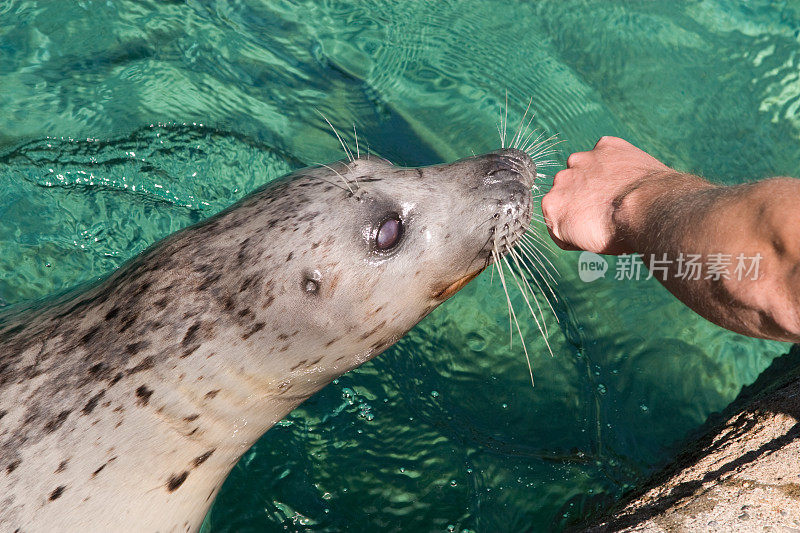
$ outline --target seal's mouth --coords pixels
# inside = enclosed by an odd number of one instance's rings
[[[476,260],[483,263],[477,268],[475,262],[470,265],[470,272],[452,282],[434,286],[432,296],[434,300],[443,301],[451,297],[488,267],[510,252],[517,242],[530,227],[532,212],[532,194],[531,189],[536,172],[535,162],[525,153],[519,150],[506,148],[480,157],[488,162],[489,167],[482,180],[483,189],[492,195],[492,199],[487,198],[486,201],[492,201],[491,208],[494,212],[490,220],[488,239],[476,256]]]
[[[533,199],[532,194],[536,172],[535,162],[525,153],[519,150],[511,149],[504,149],[492,153],[496,156],[496,169],[489,173],[490,177],[498,176],[501,178],[491,185],[502,191],[502,200],[498,201],[493,218],[493,223],[490,229],[491,238],[484,249],[490,254],[490,262],[507,254],[516,244],[529,228],[532,220]]]
[[[434,298],[443,301],[448,299],[481,273],[486,267],[479,269],[476,271],[465,276],[446,286],[440,290],[434,292]]]

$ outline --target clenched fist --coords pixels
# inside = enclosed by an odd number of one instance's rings
[[[656,180],[674,171],[653,157],[624,140],[616,137],[602,137],[591,151],[573,153],[567,159],[567,168],[555,174],[553,187],[542,199],[542,211],[550,234],[555,243],[565,250],[585,250],[597,253],[616,255],[635,252],[629,238],[630,226],[635,220],[628,220],[630,194],[647,180]]]

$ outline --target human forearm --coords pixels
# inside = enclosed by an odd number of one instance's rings
[[[798,274],[800,238],[800,212],[796,206],[800,198],[800,180],[775,179],[731,188],[713,185],[695,176],[673,172],[666,172],[639,183],[618,200],[614,218],[620,226],[626,248],[640,253],[657,278],[678,298],[704,317],[726,328],[749,335],[798,342],[800,338],[800,298],[800,278]],[[686,265],[688,258],[699,259],[700,268],[690,272]]]
[[[676,296],[704,317],[727,328],[749,335],[791,341],[800,342],[800,180],[782,178],[733,187],[718,186],[694,176],[677,172],[622,139],[604,136],[592,151],[570,154],[566,169],[556,174],[553,187],[542,200],[542,209],[551,237],[562,248],[614,255],[640,253],[654,275]],[[700,276],[680,275],[689,255],[702,263]],[[742,270],[737,270],[741,261],[745,262]]]

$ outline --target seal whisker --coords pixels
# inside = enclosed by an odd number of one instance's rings
[[[560,154],[560,150],[547,150],[549,151],[539,153],[535,153],[531,158],[535,161],[540,161],[544,162],[545,160],[549,160],[556,156]]]
[[[533,229],[534,225],[546,225],[546,224],[544,220],[541,216],[539,216],[535,218],[531,216],[531,221],[529,226],[528,229]]]
[[[339,141],[349,161],[352,162],[353,158],[352,154],[344,141],[330,121],[318,109],[317,111],[328,124],[331,128]]]
[[[520,240],[525,242],[526,245],[530,246],[533,251],[537,253],[541,253],[538,247],[540,245],[546,250],[551,253],[555,253],[555,250],[551,244],[538,235],[533,230],[533,228],[529,228],[529,230],[524,234]]]
[[[557,322],[559,321],[557,314],[555,312],[554,308],[547,295],[546,291],[543,290],[537,279],[528,266],[522,260],[524,256],[515,250],[512,250],[512,257],[521,274],[523,274],[522,269],[527,272],[540,292],[545,298],[547,303]],[[547,281],[542,275],[540,271],[534,266],[534,267],[551,294],[557,302],[558,298],[552,288]],[[532,295],[533,293],[532,288],[524,275],[521,275]],[[540,307],[540,313],[544,323],[544,316]],[[545,332],[546,330],[546,322],[545,324]]]
[[[347,188],[351,194],[355,194],[349,183],[344,176],[334,169],[328,165],[326,164],[319,164],[322,166],[332,171],[338,176],[340,177],[345,184]],[[323,180],[326,181],[328,180]]]
[[[541,237],[536,234],[532,229],[528,229],[530,230],[524,234],[520,240],[522,242],[531,247],[531,250],[537,253],[541,253],[541,251],[537,248],[537,244],[541,244],[547,251],[551,253],[555,253],[555,250],[550,243],[545,240]]]
[[[355,140],[356,148],[357,151],[356,156],[357,159],[360,158],[360,154],[358,141],[358,137],[356,129],[355,123],[353,123],[354,136]]]
[[[563,139],[556,141],[551,140],[553,139],[548,139],[544,141],[543,140],[541,145],[535,145],[531,146],[530,150],[526,151],[526,152],[535,156],[539,156],[545,151],[553,149],[560,144],[565,141]]]
[[[559,153],[559,150],[553,148],[549,148],[545,150],[534,154],[534,159],[539,158],[547,157],[548,156]]]
[[[548,259],[546,255],[536,248],[535,243],[530,241],[526,241],[525,238],[530,234],[525,234],[520,240],[521,245],[523,248],[527,248],[530,253],[534,254],[532,258],[533,258],[544,268],[548,275],[555,284],[557,281],[550,272],[546,270],[546,266],[539,259],[539,257],[543,258],[557,274],[559,272],[553,263]],[[549,244],[543,241],[545,245]]]
[[[352,196],[353,192],[349,187],[350,186],[344,187],[343,187],[337,183],[331,181],[326,179],[319,176],[306,176],[313,179],[317,179],[325,182],[331,185],[344,191],[349,191]]]
[[[520,147],[526,144],[522,140],[524,136],[526,140],[537,131],[537,128],[534,128],[528,133],[531,124],[535,117],[535,113],[532,113],[530,118],[524,129],[523,133],[519,138],[516,146],[514,147],[520,149]],[[532,103],[532,96],[531,101]]]
[[[546,165],[550,163],[556,163],[556,159],[548,158],[558,152],[555,152],[551,154],[536,154],[532,158],[537,165],[537,166]]]
[[[520,250],[516,249],[512,249],[511,252],[512,258],[518,269],[522,273],[528,272],[527,273],[533,281],[536,286],[539,290],[541,294],[547,298],[547,291],[543,290],[536,277],[529,267],[532,266],[542,280],[545,284],[555,300],[558,301],[558,297],[553,290],[540,270],[534,265],[529,265],[524,262],[524,258],[530,260],[531,258]],[[555,315],[555,311],[550,303],[548,298],[548,304]],[[523,275],[523,279],[527,282],[527,278]]]
[[[530,156],[534,161],[537,167],[542,166],[554,166],[551,164],[557,162],[555,158],[559,156],[560,152],[556,151],[551,153],[545,154],[541,153]]]
[[[528,307],[535,319],[535,314],[530,302],[532,298],[535,303],[544,327],[544,335],[547,335],[547,326],[544,317],[544,313],[527,278],[524,274],[523,267],[518,258],[518,254],[512,248],[509,252],[513,262],[513,266],[517,268],[517,273],[522,281],[522,285],[518,284]],[[531,279],[533,280],[540,292],[543,292],[535,277],[531,273]],[[512,269],[512,264],[508,262],[507,257],[503,257],[511,271]],[[528,292],[530,295],[530,299],[527,297]],[[553,310],[551,305],[551,310]]]
[[[538,129],[532,130],[521,144],[523,145],[522,151],[529,152],[524,148],[531,145],[535,145],[545,134],[545,131],[540,131],[536,138],[532,141],[529,140],[536,132],[537,134]]]
[[[516,149],[519,147],[519,143],[522,135],[524,135],[522,128],[526,118],[532,102],[533,96],[529,100],[528,104],[517,128],[517,130],[510,144],[510,146]],[[533,113],[530,120],[533,120],[534,116]],[[525,127],[525,131],[527,131],[527,124]]]
[[[528,154],[534,161],[537,167],[542,166],[553,166],[553,162],[554,163],[558,162],[552,157],[560,155],[560,151],[556,150],[548,153],[535,153],[532,155]]]
[[[504,290],[507,301],[507,304],[509,312],[509,333],[510,337],[508,346],[513,347],[513,334],[512,311],[513,307],[510,298],[504,279],[502,270],[502,266],[500,263],[500,254],[495,247],[492,251],[494,262],[497,266],[498,277],[501,281],[501,284]]]
[[[558,134],[555,134],[547,138],[538,142],[531,143],[529,149],[525,151],[529,153],[539,154],[544,150],[548,150],[553,148],[559,144],[565,142],[565,139],[558,139]]]
[[[534,381],[530,359],[521,331],[510,297],[504,275],[502,269],[502,265],[499,265],[498,270],[498,276],[504,289],[507,299],[510,317],[510,329],[511,327],[511,319],[513,318],[525,355],[529,370],[532,386],[534,386]],[[499,259],[499,255],[496,250],[494,252],[497,258]],[[511,339],[513,339],[513,330],[511,330]],[[513,346],[513,340],[509,342]]]
[[[544,255],[537,251],[532,251],[527,248],[528,244],[523,245],[520,241],[520,246],[517,251],[521,256],[531,261],[531,265],[547,285],[554,297],[557,298],[549,284],[547,277],[555,284],[558,284],[557,280],[550,272],[547,267],[540,258],[541,257],[550,262]]]
[[[534,216],[532,216],[531,219],[530,223],[527,229],[529,230],[533,230],[535,225],[541,225],[545,226],[546,224],[545,220],[544,219],[541,215]]]
[[[543,264],[538,259],[534,259],[530,264],[537,273],[556,302],[558,298],[553,288],[547,278],[550,277],[553,283],[557,284],[556,280]],[[528,265],[523,263],[526,269],[533,279],[545,298],[548,299],[548,303],[550,306],[555,316],[555,311],[549,301],[549,298],[546,291],[542,290],[541,286],[540,286]],[[524,255],[529,261],[532,259],[529,255]],[[539,262],[541,269],[535,264],[535,262]],[[559,318],[556,316],[557,322]]]
[[[547,150],[551,150],[566,140],[562,139],[557,139],[559,134],[555,134],[539,142],[530,144],[530,148],[527,153],[540,154]]]
[[[524,299],[539,330],[551,356],[554,356],[547,337],[547,330],[544,321],[544,316],[542,313],[542,321],[540,322],[537,318],[530,304],[525,291],[520,283],[516,274],[508,261],[507,256],[504,256],[503,260],[508,268]],[[520,331],[520,336],[524,347],[524,342]],[[530,361],[528,358],[529,369],[530,371]],[[519,326],[517,324],[518,329],[519,331]],[[527,357],[527,349],[526,352]]]
[[[546,227],[546,223],[542,217],[534,218],[532,217],[529,225],[526,231],[530,230],[531,232],[535,231],[535,226],[537,225]],[[546,241],[540,241],[539,242],[546,247],[549,251],[553,252],[554,251]]]
[[[542,140],[539,139],[545,134],[543,133],[524,148],[523,151],[529,154],[534,153],[540,148],[550,142],[558,138],[558,133],[550,136]],[[564,139],[553,142],[548,148],[565,141]]]
[[[490,234],[483,246],[478,251],[470,262],[470,263],[474,262],[486,247],[488,243],[492,240],[493,236],[493,235]],[[494,218],[492,217],[491,217],[487,220],[491,220]]]
[[[501,137],[501,147],[505,147],[506,135],[507,122],[508,114],[508,91],[506,88],[504,119],[502,123],[503,127],[503,131]]]

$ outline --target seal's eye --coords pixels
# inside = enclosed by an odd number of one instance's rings
[[[398,243],[401,236],[403,228],[402,223],[397,215],[393,215],[381,223],[376,236],[376,247],[380,250],[387,250],[392,248]]]

